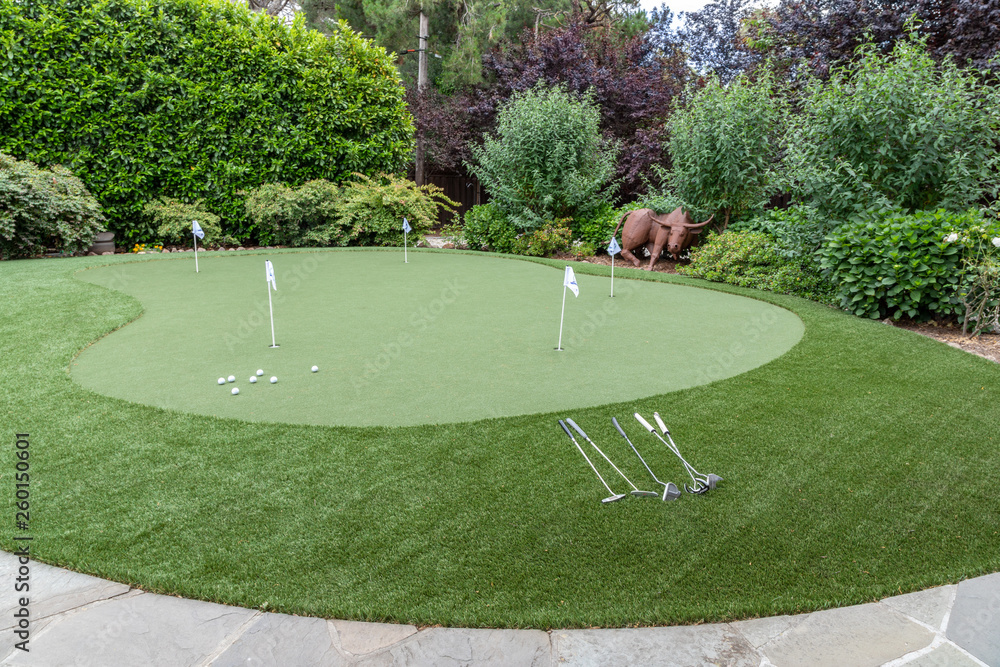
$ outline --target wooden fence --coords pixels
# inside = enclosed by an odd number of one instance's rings
[[[455,175],[428,175],[427,182],[443,189],[446,196],[460,204],[458,211],[459,218],[463,217],[466,211],[479,204],[486,203],[489,199],[488,195],[483,190],[477,179],[473,178]],[[440,211],[438,224],[443,225],[455,222],[447,212]]]

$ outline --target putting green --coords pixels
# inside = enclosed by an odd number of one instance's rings
[[[105,395],[180,411],[254,421],[353,426],[434,424],[582,408],[661,394],[740,374],[782,355],[799,341],[805,329],[799,317],[777,306],[729,294],[683,286],[617,279],[612,300],[608,277],[578,275],[580,296],[567,295],[561,352],[556,350],[562,301],[562,272],[547,266],[491,256],[427,252],[411,253],[408,265],[393,252],[331,251],[273,255],[278,291],[272,292],[277,349],[272,349],[263,255],[205,256],[196,275],[191,256],[97,268],[78,274],[84,280],[130,294],[143,303],[143,316],[84,350],[72,364],[72,377],[84,387]],[[254,385],[248,379],[260,367],[265,376]],[[238,381],[219,386],[217,378],[231,375]]]

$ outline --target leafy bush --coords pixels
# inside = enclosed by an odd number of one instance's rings
[[[441,188],[431,184],[420,186],[411,181],[382,173],[375,178],[369,178],[361,174],[354,174],[358,180],[349,183],[342,191],[342,198],[336,207],[337,223],[346,230],[350,240],[360,245],[381,245],[402,246],[404,242],[402,226],[403,217],[407,218],[412,228],[409,239],[414,244],[437,222],[439,206],[454,214],[460,204],[446,197]]]
[[[494,202],[472,207],[464,216],[464,226],[461,232],[461,239],[472,249],[509,253],[514,253],[514,244],[517,238],[517,232],[506,216]]]
[[[932,316],[949,317],[960,313],[960,284],[963,273],[961,245],[944,240],[954,232],[957,237],[965,230],[982,222],[982,215],[974,210],[958,215],[941,209],[936,211],[919,211],[909,214],[896,210],[886,211],[843,224],[830,234],[820,252],[822,267],[836,287],[842,308],[859,316],[880,319],[890,316],[897,320],[904,315],[916,319],[926,319]]]
[[[1000,203],[995,201],[992,207],[983,211],[990,216],[990,220],[970,227],[960,233],[945,238],[948,243],[953,241],[961,246],[964,275],[959,295],[964,309],[962,320],[964,332],[976,337],[984,331],[1000,332],[1000,235],[1000,217],[997,213]]]
[[[604,202],[588,215],[577,217],[573,222],[573,232],[577,238],[595,248],[606,248],[609,243],[616,226],[622,215],[622,211],[613,207],[610,203]]]
[[[28,161],[20,161],[0,152],[0,258],[28,257],[42,253],[50,246],[67,253],[79,252],[93,244],[95,234],[104,230],[104,219],[100,207],[81,181],[67,170],[59,166],[46,170]]]
[[[558,252],[569,252],[572,242],[572,232],[568,224],[570,220],[565,218],[553,221],[543,227],[519,236],[514,243],[513,249],[515,254],[544,257],[551,256]]]
[[[396,67],[386,52],[341,24],[327,36],[267,15],[250,13],[244,4],[215,0],[33,0],[29,2],[0,2],[0,39],[5,64],[0,70],[0,150],[45,164],[62,163],[78,174],[103,207],[112,227],[122,239],[141,240],[154,230],[134,227],[146,203],[167,195],[184,201],[204,200],[208,209],[222,216],[224,232],[247,239],[241,191],[278,180],[296,184],[320,177],[339,182],[356,172],[371,173],[398,170],[411,155],[413,127]]]
[[[1000,153],[996,139],[1000,126],[1000,89],[984,85],[973,72],[960,70],[949,58],[937,65],[926,51],[925,40],[913,35],[896,43],[891,55],[881,55],[878,45],[869,43],[859,48],[857,61],[835,70],[828,83],[813,82],[803,102],[803,111],[787,138],[788,185],[832,217],[845,220],[864,211],[882,208],[900,208],[906,211],[942,208],[954,211],[965,210],[986,193],[995,193],[1000,179]]]
[[[186,204],[170,198],[164,198],[160,201],[148,203],[143,212],[152,219],[158,237],[169,244],[193,245],[192,221],[197,221],[205,235],[201,242],[206,246],[214,245],[222,235],[219,217],[205,210],[202,201]]]
[[[495,135],[487,136],[482,147],[469,147],[476,163],[468,166],[489,192],[493,200],[519,230],[536,228],[554,219],[587,215],[611,194],[616,186],[609,183],[615,171],[616,146],[604,140],[600,132],[600,114],[591,95],[577,96],[568,92],[564,86],[547,88],[540,82],[533,88],[513,95],[498,112]]]
[[[774,237],[778,247],[779,254],[789,258],[810,258],[823,244],[825,237],[842,222],[838,220],[833,220],[821,214],[816,208],[803,205],[797,205],[786,209],[773,209],[748,220],[735,222],[728,229],[735,231],[759,231]]]
[[[781,254],[778,244],[772,236],[758,231],[727,231],[720,234],[713,234],[701,244],[692,248],[690,253],[691,261],[688,266],[678,266],[678,272],[695,277],[751,288],[799,296],[825,303],[833,303],[833,290],[813,263],[799,259],[791,259]]]
[[[337,219],[337,208],[342,199],[341,188],[327,180],[319,179],[307,182],[298,188],[292,188],[280,183],[263,185],[246,194],[245,209],[253,231],[263,244],[271,244],[295,246],[344,246],[350,241],[349,234],[342,228]]]
[[[719,227],[725,228],[732,216],[741,216],[763,207],[776,187],[776,166],[779,161],[780,138],[784,132],[786,112],[770,75],[764,72],[753,82],[742,75],[725,85],[713,76],[704,87],[691,92],[687,106],[674,113],[669,122],[672,170],[666,178],[677,195],[697,208],[719,213]]]

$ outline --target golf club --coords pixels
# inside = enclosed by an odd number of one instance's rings
[[[686,467],[690,469],[699,480],[709,489],[715,489],[718,482],[723,480],[721,477],[713,474],[703,475],[699,473],[680,455],[679,449],[673,441],[669,431],[658,413],[654,411],[654,418],[664,435],[666,435],[670,443],[675,454],[679,457]],[[705,489],[701,491],[703,493]]]
[[[643,491],[638,489],[624,474],[603,452],[586,434],[572,419],[568,418],[565,421],[595,448],[601,455],[622,477],[633,489],[631,495],[638,497],[658,497],[657,493],[649,491]]]
[[[681,496],[679,489],[673,483],[669,482],[664,483],[658,479],[643,458],[639,453],[614,417],[612,417],[612,423],[626,441],[653,478],[656,483],[664,486],[664,490],[662,498],[663,501],[674,500]]]
[[[716,483],[723,478],[713,475],[707,477],[700,474],[680,455],[679,451],[671,438],[669,443],[663,439],[653,426],[652,426],[639,414],[635,412],[634,416],[649,432],[655,436],[679,458],[692,480],[693,486],[685,485],[685,491],[694,494],[703,494],[709,490],[715,488]],[[664,430],[665,433],[670,439],[669,432],[665,430],[665,425],[657,418],[658,422]]]
[[[616,494],[612,491],[591,461],[587,456],[565,424],[562,420],[558,420],[560,425],[573,442],[607,490],[612,496],[602,499],[601,503],[608,503],[617,501],[625,497],[627,494]]]

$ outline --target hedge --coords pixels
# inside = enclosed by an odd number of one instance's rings
[[[44,165],[61,164],[78,174],[103,207],[111,227],[125,239],[142,240],[156,236],[150,220],[141,215],[145,203],[167,196],[191,203],[203,198],[206,208],[222,217],[225,233],[244,239],[252,235],[239,191],[276,181],[297,184],[320,177],[340,182],[351,174],[399,171],[412,151],[413,127],[398,74],[387,54],[342,24],[328,37],[307,29],[299,20],[293,26],[225,0],[31,0],[0,0],[0,151]]]

